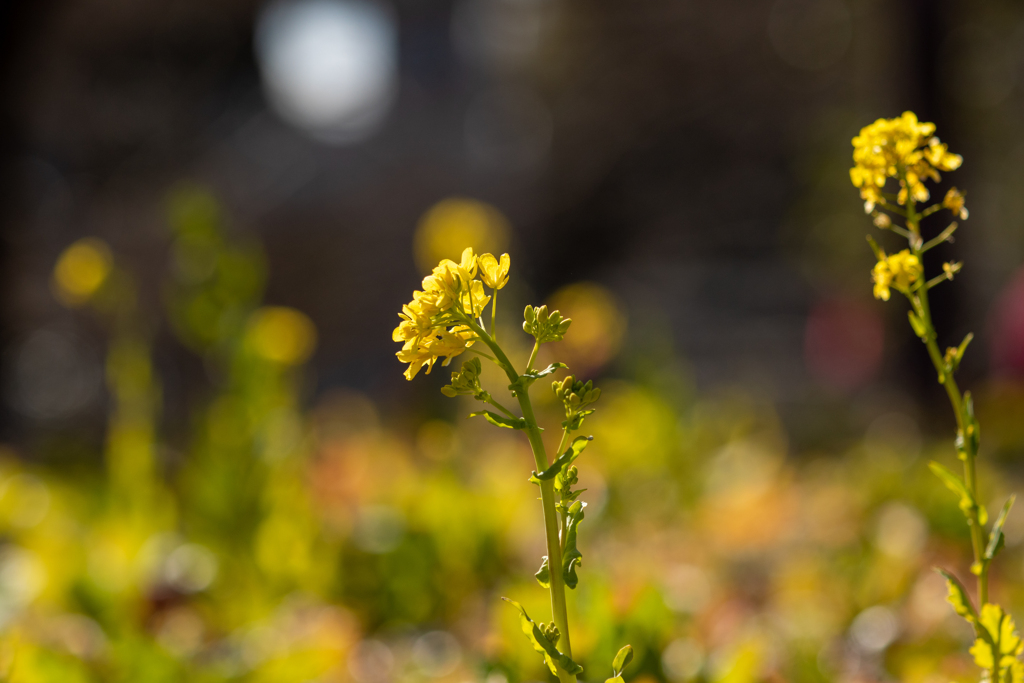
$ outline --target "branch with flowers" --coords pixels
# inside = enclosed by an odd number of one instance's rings
[[[974,561],[970,570],[976,576],[979,610],[975,607],[963,584],[949,571],[939,570],[947,580],[950,604],[973,627],[976,639],[970,651],[982,672],[982,680],[1003,683],[1024,683],[1024,664],[1019,659],[1024,647],[1011,616],[989,599],[989,567],[1004,545],[1003,526],[1015,499],[1011,495],[989,530],[987,508],[979,501],[976,465],[980,441],[980,429],[970,392],[961,392],[954,376],[974,335],[968,334],[959,345],[940,352],[927,295],[931,289],[953,279],[963,265],[958,262],[942,263],[942,272],[927,280],[924,261],[926,252],[945,242],[951,242],[958,225],[955,220],[930,239],[925,239],[922,221],[944,209],[961,221],[968,218],[964,195],[956,187],[949,189],[942,202],[919,208],[931,198],[926,181],[940,182],[940,173],[957,170],[963,158],[951,152],[935,135],[934,123],[919,122],[915,114],[907,111],[899,118],[881,119],[862,129],[852,142],[854,164],[849,173],[877,227],[903,237],[909,247],[888,255],[869,235],[869,241],[877,259],[872,273],[875,298],[887,301],[894,288],[911,303],[908,315],[911,328],[924,344],[952,406],[957,425],[955,448],[963,469],[962,477],[938,462],[930,462],[930,468],[957,497],[970,531]],[[895,181],[896,193],[885,192],[890,179]]]
[[[535,339],[525,370],[519,373],[498,342],[496,328],[497,292],[507,284],[510,262],[508,253],[497,258],[490,254],[475,255],[472,248],[466,248],[459,263],[446,259],[439,263],[399,314],[401,322],[393,333],[393,340],[404,344],[396,356],[408,366],[404,375],[411,381],[425,366],[427,375],[441,358],[443,367],[467,350],[480,356],[465,361],[442,391],[448,397],[467,395],[495,409],[471,413],[498,427],[524,431],[532,450],[536,467],[528,481],[540,487],[547,552],[535,577],[550,594],[552,621],[535,623],[519,603],[503,598],[519,611],[522,631],[560,683],[574,683],[583,669],[573,658],[564,589],[576,589],[582,554],[577,545],[578,528],[585,515],[586,503],[578,498],[584,490],[573,490],[578,482],[578,467],[574,464],[593,437],[572,434],[579,431],[599,397],[601,390],[570,375],[552,382],[552,390],[565,409],[561,438],[553,461],[549,460],[530,398],[532,384],[568,366],[557,362],[538,370],[534,366],[541,344],[562,340],[572,321],[544,306],[525,308],[523,330]],[[505,407],[481,386],[482,358],[497,365],[507,375],[509,396],[517,401],[520,415]],[[628,644],[619,650],[612,664],[614,682],[632,658],[632,648]],[[487,305],[491,306],[489,331],[485,322]]]

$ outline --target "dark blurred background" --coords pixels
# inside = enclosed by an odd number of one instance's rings
[[[482,201],[500,213],[519,289],[514,302],[539,301],[573,281],[596,281],[612,292],[627,325],[623,352],[607,361],[603,374],[630,373],[639,361],[670,364],[700,394],[737,386],[776,402],[797,445],[821,445],[863,430],[857,407],[892,405],[946,432],[949,423],[927,359],[903,328],[902,303],[871,300],[866,233],[873,230],[848,179],[851,137],[866,123],[913,109],[966,161],[954,182],[967,190],[971,218],[958,234],[955,255],[967,262],[962,278],[937,293],[940,326],[955,344],[968,329],[979,335],[963,373],[966,385],[1022,372],[1024,157],[1018,122],[1024,114],[1024,9],[1016,2],[957,0],[758,0],[613,2],[601,0],[350,0],[125,2],[118,0],[39,1],[0,4],[0,141],[2,266],[3,438],[21,443],[58,430],[102,430],[102,334],[52,298],[51,267],[64,246],[87,234],[105,239],[139,279],[143,308],[159,309],[168,242],[167,196],[184,182],[208,188],[221,203],[231,232],[262,239],[269,261],[269,301],[308,312],[320,332],[310,391],[352,386],[385,405],[410,406],[435,393],[440,381],[406,384],[388,338],[398,309],[422,274],[413,245],[417,226],[429,208],[450,197]],[[191,387],[203,381],[203,368],[162,331],[156,344],[169,430],[184,417]]]

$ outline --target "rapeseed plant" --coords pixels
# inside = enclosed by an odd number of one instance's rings
[[[976,608],[963,584],[951,571],[939,570],[946,579],[952,608],[972,626],[976,639],[970,651],[982,672],[982,680],[1009,683],[1024,682],[1024,664],[1019,659],[1024,647],[1011,616],[990,600],[988,580],[990,565],[1004,545],[1003,526],[1015,499],[1012,495],[991,527],[987,531],[988,512],[979,500],[976,464],[980,440],[980,429],[970,392],[961,392],[954,376],[973,336],[969,333],[959,346],[940,351],[930,309],[928,291],[952,278],[962,268],[959,262],[944,262],[941,273],[927,280],[923,260],[928,251],[951,239],[958,225],[955,220],[934,237],[925,241],[921,221],[945,208],[961,221],[968,217],[964,194],[955,187],[949,190],[942,201],[920,209],[918,205],[929,200],[930,192],[924,181],[941,181],[940,172],[957,170],[963,161],[935,136],[935,124],[919,122],[914,112],[905,112],[900,118],[876,120],[852,140],[854,165],[850,172],[852,183],[860,189],[866,213],[872,214],[876,226],[905,238],[909,248],[888,255],[871,237],[867,237],[878,260],[872,272],[875,298],[887,301],[893,288],[906,297],[910,304],[909,321],[914,333],[921,339],[936,370],[938,381],[946,389],[957,424],[955,447],[963,468],[962,478],[938,462],[930,462],[930,468],[957,497],[970,531],[974,561],[970,569],[977,582],[977,598],[981,608]],[[890,180],[896,180],[897,193],[884,191]]]
[[[552,384],[552,391],[564,407],[566,418],[554,461],[549,460],[528,392],[533,383],[568,366],[556,362],[542,369],[533,368],[541,345],[562,340],[573,321],[546,307],[525,307],[523,329],[536,340],[524,372],[520,374],[496,340],[496,292],[507,284],[510,262],[508,253],[496,258],[491,254],[475,255],[472,248],[464,249],[459,263],[447,259],[440,261],[399,314],[401,321],[393,333],[393,340],[404,344],[396,356],[408,366],[404,374],[410,381],[424,366],[428,374],[440,358],[445,366],[455,357],[469,350],[496,364],[508,376],[510,395],[518,401],[521,417],[505,407],[480,385],[481,359],[466,360],[442,391],[447,396],[469,395],[498,410],[474,412],[496,427],[525,431],[537,465],[528,480],[540,487],[547,551],[535,576],[539,584],[550,592],[552,622],[534,622],[519,603],[503,597],[519,611],[523,633],[561,683],[573,683],[583,668],[573,660],[564,588],[576,589],[582,554],[577,546],[578,526],[584,520],[586,503],[578,499],[583,490],[572,490],[578,482],[578,469],[574,464],[593,436],[572,436],[594,411],[590,406],[599,399],[601,390],[570,375]],[[629,644],[619,650],[612,663],[613,680],[620,678],[633,653]],[[490,332],[486,328],[483,316],[488,303],[491,307]],[[479,348],[479,341],[490,353]]]

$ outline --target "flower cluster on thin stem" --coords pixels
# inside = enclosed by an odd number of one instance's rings
[[[413,299],[403,307],[393,339],[404,344],[396,356],[408,366],[404,374],[410,380],[425,366],[428,374],[436,362],[444,357],[443,366],[468,349],[498,366],[507,375],[509,395],[517,401],[521,416],[499,403],[481,384],[483,365],[479,357],[465,361],[441,392],[450,397],[469,396],[498,410],[472,413],[497,427],[522,430],[530,443],[536,467],[528,480],[540,487],[547,553],[535,578],[550,594],[552,621],[535,623],[519,603],[507,600],[519,610],[523,632],[560,683],[574,683],[582,667],[573,660],[565,591],[576,587],[582,555],[577,544],[578,527],[584,518],[585,503],[578,498],[585,490],[573,490],[579,479],[576,461],[592,437],[578,436],[570,440],[572,432],[579,430],[600,395],[600,389],[569,376],[553,384],[556,396],[564,402],[566,413],[562,436],[553,461],[548,457],[529,395],[531,384],[567,367],[556,362],[541,370],[533,368],[541,344],[561,340],[573,321],[544,306],[525,308],[523,330],[534,337],[534,346],[524,372],[518,372],[499,343],[496,334],[496,293],[507,284],[511,258],[505,253],[499,259],[488,253],[477,257],[471,248],[465,249],[459,263],[444,259],[423,282],[423,289],[413,292]],[[621,649],[612,664],[613,678],[618,679],[633,653],[629,645]],[[486,306],[491,306],[490,332],[484,322]],[[479,342],[487,351],[472,347]]]
[[[974,559],[971,569],[977,580],[977,598],[981,609],[976,609],[962,583],[951,573],[940,569],[947,580],[950,604],[973,626],[977,638],[970,650],[985,680],[1003,683],[1024,683],[1024,665],[1018,657],[1024,652],[1024,643],[1016,632],[1013,620],[1000,606],[989,602],[989,565],[1004,545],[1003,525],[1014,499],[1011,495],[992,527],[986,531],[989,514],[979,499],[976,463],[980,441],[980,429],[970,392],[961,392],[954,375],[973,336],[969,334],[959,345],[940,352],[929,303],[929,290],[951,279],[961,270],[962,264],[953,262],[942,263],[942,272],[931,279],[926,279],[925,254],[943,242],[951,242],[958,225],[955,220],[928,241],[924,239],[922,221],[944,209],[960,220],[968,219],[964,193],[952,187],[941,202],[919,209],[931,197],[925,181],[940,181],[940,171],[953,171],[961,165],[962,157],[952,153],[934,136],[935,124],[920,122],[911,111],[895,119],[881,119],[863,129],[853,140],[855,166],[849,171],[853,185],[859,187],[866,211],[873,216],[875,226],[905,238],[908,247],[889,255],[872,238],[868,238],[877,260],[872,272],[875,298],[888,301],[893,288],[909,300],[908,322],[924,345],[950,401],[957,424],[955,446],[963,467],[962,477],[935,461],[929,467],[956,496],[970,531]],[[898,189],[894,194],[885,191],[887,183],[892,180]]]

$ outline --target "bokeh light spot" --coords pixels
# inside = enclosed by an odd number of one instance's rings
[[[620,348],[626,327],[626,317],[616,297],[606,288],[595,283],[583,282],[567,286],[557,291],[548,302],[549,309],[561,311],[564,316],[572,319],[570,330],[563,341],[551,345],[550,351],[561,361],[567,363],[572,371],[578,375],[586,376],[601,368],[616,355]]]
[[[316,347],[316,329],[311,320],[304,314],[294,309],[286,307],[263,307],[254,313],[249,324],[248,337],[254,351],[265,359],[285,365],[295,365],[307,359]]]
[[[68,306],[78,306],[86,302],[97,292],[107,279],[113,266],[113,258],[109,249],[105,243],[95,238],[85,238],[74,243],[61,254],[54,269],[53,277],[54,291],[60,300]]]
[[[429,273],[443,258],[458,260],[465,247],[473,247],[475,253],[502,253],[507,247],[510,230],[509,222],[499,210],[487,203],[472,199],[455,197],[440,201],[428,210],[419,221],[414,240],[414,247],[417,266],[425,273]]]
[[[397,91],[397,39],[394,19],[383,3],[366,0],[283,0],[270,5],[259,17],[256,36],[256,49],[265,91],[272,106],[283,119],[324,141],[342,143],[362,140],[376,129],[389,111]]]

